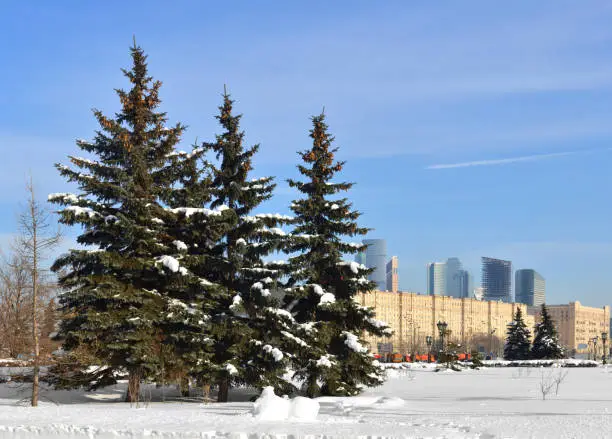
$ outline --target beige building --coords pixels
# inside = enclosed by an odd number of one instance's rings
[[[598,358],[601,356],[603,345],[602,347],[601,336],[602,332],[610,333],[610,306],[605,306],[601,308],[587,307],[580,304],[577,300],[566,305],[548,305],[546,306],[552,319],[555,323],[559,336],[559,341],[569,352],[574,351],[579,354],[588,354],[596,350]],[[539,322],[541,307],[529,307],[527,312]],[[599,338],[598,342],[594,347],[592,341],[595,337]]]
[[[512,320],[517,306],[522,309],[526,324],[531,330],[534,326],[534,317],[529,315],[524,304],[481,301],[468,298],[455,298],[448,296],[422,295],[413,293],[373,291],[369,293],[363,293],[358,296],[359,303],[364,306],[374,307],[377,319],[387,322],[394,331],[394,335],[387,338],[365,337],[372,351],[377,352],[387,344],[386,348],[403,354],[427,352],[426,337],[431,336],[436,340],[439,334],[436,325],[438,321],[446,322],[450,331],[449,341],[462,344],[467,352],[478,350],[502,355],[507,326]]]

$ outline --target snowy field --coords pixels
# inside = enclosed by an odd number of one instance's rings
[[[518,368],[506,367],[456,372],[435,372],[430,368],[388,370],[389,379],[384,386],[366,391],[362,396],[351,398],[319,398],[320,411],[315,421],[262,421],[253,414],[254,403],[248,401],[250,395],[238,392],[231,394],[236,401],[224,404],[203,404],[195,398],[179,398],[173,388],[164,389],[165,402],[161,402],[161,389],[151,389],[150,397],[154,400],[137,409],[121,401],[125,388],[121,385],[93,393],[58,391],[45,391],[41,408],[29,408],[18,405],[26,389],[10,384],[0,384],[0,438],[224,438],[248,439],[349,438],[612,438],[612,368]],[[541,383],[557,376],[561,371],[568,372],[556,395],[553,387],[546,400],[542,400]]]

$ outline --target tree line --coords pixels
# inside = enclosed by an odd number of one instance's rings
[[[504,359],[508,360],[549,359],[557,359],[565,357],[565,353],[558,340],[558,334],[553,321],[548,312],[547,307],[543,304],[541,308],[540,322],[535,327],[533,343],[531,343],[531,332],[527,327],[523,319],[521,308],[517,307],[514,319],[508,326],[506,343],[504,349]]]
[[[257,387],[272,386],[285,393],[301,392],[311,397],[319,395],[356,395],[362,388],[383,383],[383,372],[362,339],[365,332],[381,336],[392,333],[386,324],[376,319],[373,309],[360,306],[355,299],[358,293],[375,289],[375,285],[367,279],[370,269],[344,258],[366,249],[361,243],[346,242],[345,238],[365,235],[370,230],[357,224],[360,215],[346,196],[353,184],[336,179],[346,163],[335,159],[336,148],[323,113],[312,117],[311,147],[299,153],[299,178],[287,181],[300,196],[289,205],[293,215],[255,213],[262,203],[274,196],[275,182],[272,176],[254,177],[253,161],[260,145],[247,146],[230,95],[225,91],[216,116],[220,132],[212,141],[196,143],[187,152],[176,149],[186,128],[180,123],[167,127],[167,115],[160,110],[160,83],[149,75],[144,51],[135,44],[131,49],[132,67],[123,71],[131,88],[116,90],[122,108],[112,117],[93,110],[99,126],[92,140],[77,140],[76,145],[89,157],[69,156],[70,165],[56,164],[59,174],[78,187],[78,193],[54,193],[48,199],[59,206],[60,223],[82,228],[77,240],[85,249],[73,249],[58,258],[52,266],[62,290],[58,300],[61,318],[57,337],[64,351],[49,379],[60,388],[84,386],[92,390],[128,377],[128,401],[137,401],[141,382],[192,381],[206,389],[216,386],[219,401],[227,401],[230,386],[241,384]],[[280,253],[284,260],[270,260]]]

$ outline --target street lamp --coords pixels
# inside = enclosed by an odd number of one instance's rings
[[[494,328],[490,331],[489,336],[489,348],[491,359],[493,359],[493,335],[496,331],[497,328]],[[497,353],[496,356],[497,358]]]
[[[606,362],[606,344],[608,337],[608,333],[603,331],[601,335],[603,346],[602,362],[605,366]]]
[[[447,329],[448,324],[446,322],[438,321],[437,326],[440,335],[441,343],[440,350],[443,351],[444,349],[444,341]]]
[[[426,343],[428,347],[428,363],[431,363],[431,346],[433,342],[433,337],[428,335],[427,337],[426,335]]]
[[[597,344],[599,337],[597,336],[593,338],[593,351],[594,353],[593,358],[596,362],[597,358]]]

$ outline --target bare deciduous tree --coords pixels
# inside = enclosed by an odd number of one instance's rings
[[[26,261],[17,253],[3,258],[0,267],[0,355],[15,358],[20,354],[29,351],[30,343],[29,333],[31,317],[31,292],[30,273]]]
[[[564,370],[560,367],[557,374],[554,378],[555,386],[555,395],[558,395],[559,388],[562,383],[563,383],[569,372],[569,370]]]
[[[19,218],[20,233],[16,250],[18,255],[26,263],[30,273],[31,295],[31,311],[32,341],[34,353],[33,360],[33,379],[31,405],[37,407],[39,396],[40,346],[39,321],[38,315],[39,311],[39,296],[44,288],[44,279],[45,271],[41,265],[50,250],[57,246],[61,238],[59,231],[52,233],[48,232],[51,226],[49,211],[36,200],[34,187],[31,176],[27,188],[28,199],[26,208]]]

